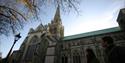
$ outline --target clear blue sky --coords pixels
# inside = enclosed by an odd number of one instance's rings
[[[80,7],[79,6],[80,11],[80,15],[78,15],[73,11],[69,13],[61,13],[61,16],[62,22],[64,26],[64,35],[66,36],[82,33],[84,33],[97,30],[108,28],[114,27],[118,26],[116,19],[120,8],[121,8],[125,7],[125,0],[80,0],[82,1]],[[5,57],[9,50],[12,45],[14,37],[12,36],[8,37],[2,36],[0,40],[1,41],[0,50],[2,53],[2,57]],[[31,22],[23,28],[25,29],[21,31],[21,35],[22,37],[16,44],[14,48],[14,50],[18,50],[21,44],[27,35],[28,32],[30,28],[35,28],[41,23],[37,21],[33,22]],[[45,24],[49,23],[53,18],[55,13],[55,10],[57,9],[50,7],[46,8],[44,8],[45,10],[44,12],[47,10],[47,12],[46,13],[40,13],[43,14],[39,16],[41,16],[42,23]]]

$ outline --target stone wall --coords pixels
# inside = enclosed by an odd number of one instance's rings
[[[103,34],[94,36],[85,37],[77,39],[70,40],[66,41],[64,41],[60,44],[63,44],[59,46],[63,47],[60,49],[62,49],[61,52],[61,58],[62,56],[60,63],[86,63],[86,51],[85,53],[86,48],[90,48],[93,49],[93,50],[97,57],[100,61],[102,63],[104,63],[104,59],[103,54],[104,54],[103,47],[102,49],[100,42],[101,44],[101,37],[105,36],[109,36],[113,37],[114,40],[116,45],[125,46],[125,33],[121,31],[117,31],[119,32],[115,32]],[[76,57],[78,58],[75,58]]]

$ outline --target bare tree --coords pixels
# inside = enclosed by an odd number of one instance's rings
[[[0,35],[5,34],[3,35],[8,35],[8,33],[15,32],[15,30],[17,30],[23,28],[24,25],[23,25],[26,20],[30,18],[26,17],[30,15],[29,14],[33,16],[34,17],[39,18],[37,17],[39,12],[41,8],[39,7],[43,6],[47,6],[48,4],[50,5],[54,5],[56,7],[58,4],[60,7],[64,12],[68,10],[69,11],[70,9],[74,9],[77,13],[79,11],[77,10],[80,0],[0,0]],[[44,10],[43,8],[42,10]]]

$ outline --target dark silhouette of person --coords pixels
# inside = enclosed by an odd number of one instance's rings
[[[86,49],[87,57],[87,63],[99,63],[99,61],[96,57],[92,49],[88,48]]]
[[[117,46],[114,44],[114,41],[112,37],[110,36],[106,36],[102,38],[102,43],[101,41],[102,45],[102,46],[105,50],[104,49],[105,53],[104,59],[105,57],[105,63],[125,63],[125,47]]]

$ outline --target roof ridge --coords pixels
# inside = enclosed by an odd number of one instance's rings
[[[113,27],[111,28],[103,29],[94,31],[83,33],[73,35],[67,36],[65,36],[63,40],[75,39],[78,38],[90,36],[95,35],[106,33],[118,31],[121,29],[118,27]],[[98,32],[98,33],[97,34],[97,32]]]

